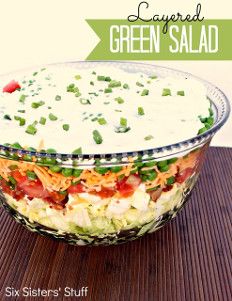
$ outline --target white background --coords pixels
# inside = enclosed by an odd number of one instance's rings
[[[84,60],[99,40],[84,19],[101,19],[99,18],[110,19],[116,18],[125,19],[128,15],[137,13],[137,6],[140,1],[134,0],[98,0],[100,1],[88,0],[83,1],[75,0],[0,0],[0,74],[6,73],[15,70],[41,64],[73,60]],[[214,83],[220,87],[231,100],[232,98],[232,61],[160,61],[150,63],[172,67],[193,73]],[[231,19],[232,15],[231,11],[232,5],[230,0],[200,0],[196,1],[192,0],[171,0],[161,1],[147,0],[150,4],[149,13],[150,17],[156,13],[163,14],[169,14],[179,11],[183,13],[194,13],[197,3],[201,1],[202,7],[202,14],[206,18]],[[216,136],[213,140],[212,145],[228,146],[232,146],[232,116],[230,120]],[[231,37],[228,37],[228,43],[231,43]]]

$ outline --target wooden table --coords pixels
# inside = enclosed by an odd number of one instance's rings
[[[231,267],[232,263],[231,224],[232,184],[232,149],[226,148],[211,148],[201,176],[190,200],[180,214],[173,221],[157,232],[130,243],[118,246],[104,247],[76,247],[57,242],[30,232],[16,222],[1,209],[0,214],[0,274],[1,300],[94,300],[98,301],[131,300],[180,301],[184,300],[205,301],[227,301],[232,300],[232,287],[230,282],[232,278]],[[25,298],[5,297],[6,287],[13,287],[21,290],[28,287],[35,289],[60,289],[58,297]],[[88,287],[87,297],[79,298],[64,297],[64,290],[67,286],[66,294],[70,293],[72,288],[77,290],[83,287]]]

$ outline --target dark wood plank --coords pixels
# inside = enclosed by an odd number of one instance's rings
[[[226,148],[210,148],[201,176],[190,200],[177,218],[156,233],[144,237],[136,241],[119,246],[101,247],[78,247],[66,245],[31,233],[15,222],[1,208],[0,213],[0,279],[1,295],[0,300],[9,300],[4,294],[6,287],[13,287],[21,290],[25,287],[51,289],[70,287],[76,289],[88,286],[88,298],[78,298],[80,300],[118,300],[133,301],[156,300],[160,301],[173,300],[227,301],[232,300],[232,288],[230,280],[232,279],[232,245],[231,236],[232,186],[232,149]],[[61,298],[61,293],[59,298],[28,298],[25,300],[73,300],[77,298]],[[15,298],[10,298],[10,300],[22,300]]]

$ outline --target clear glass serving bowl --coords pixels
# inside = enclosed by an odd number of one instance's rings
[[[0,145],[0,166],[6,177],[0,179],[0,201],[3,207],[20,223],[32,231],[76,245],[104,245],[117,244],[136,239],[147,233],[151,233],[162,227],[176,215],[187,201],[199,175],[206,151],[213,136],[222,126],[228,118],[230,111],[229,101],[220,89],[208,82],[198,78],[188,73],[153,65],[127,62],[69,62],[62,65],[70,66],[78,69],[109,65],[131,72],[142,72],[149,75],[156,74],[160,77],[194,78],[202,82],[207,89],[207,96],[211,100],[214,119],[214,123],[212,127],[202,134],[192,137],[185,141],[178,141],[174,144],[156,148],[139,151],[134,150],[127,152],[99,154],[70,154],[39,152],[32,150],[22,149],[14,145],[12,146]],[[24,182],[25,190],[15,189],[16,181],[23,182],[24,177],[17,171],[25,169],[24,165],[30,163],[47,176],[55,176],[64,168],[70,168],[75,176],[76,184],[72,186],[71,190],[61,192],[51,191],[54,195],[52,199],[39,190],[35,190],[34,197],[26,195],[27,186]],[[96,195],[92,194],[97,206],[93,206],[87,202],[85,206],[78,210],[78,198],[73,198],[71,203],[67,201],[70,194],[81,196],[83,188],[80,184],[87,173],[95,177],[96,190],[100,190],[101,200],[95,200]],[[101,186],[102,177],[110,175],[115,183],[114,190]],[[109,207],[114,208],[116,202],[121,208],[114,216],[108,211]],[[146,181],[146,191],[137,188],[141,181]],[[37,187],[41,187],[41,183],[32,179],[32,183]],[[72,176],[65,179],[68,183],[72,180]],[[12,174],[17,181],[11,179]],[[97,174],[101,175],[98,180]]]

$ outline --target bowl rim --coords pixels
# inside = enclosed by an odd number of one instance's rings
[[[225,108],[223,112],[220,120],[213,124],[213,126],[205,132],[199,135],[196,135],[188,139],[171,144],[142,150],[138,150],[123,152],[99,153],[94,154],[90,153],[75,154],[67,153],[53,153],[34,151],[16,148],[6,145],[0,144],[0,151],[13,153],[20,156],[27,155],[38,157],[53,157],[66,160],[68,159],[75,160],[82,160],[105,159],[109,160],[117,158],[126,164],[126,161],[121,158],[128,159],[129,157],[144,156],[153,156],[166,151],[169,152],[176,153],[193,148],[193,146],[198,146],[211,139],[214,134],[223,126],[228,119],[231,111],[230,103],[228,98],[222,90],[210,82],[202,78],[191,73],[180,70],[159,65],[134,61],[108,60],[93,60],[85,61],[82,60],[78,61],[68,61],[38,65],[17,70],[0,75],[0,78],[11,75],[32,70],[37,67],[41,67],[63,65],[71,65],[76,64],[85,65],[93,63],[98,64],[115,65],[128,66],[153,68],[154,70],[158,70],[176,73],[176,74],[192,78],[217,91],[223,99]],[[213,100],[211,100],[216,107]],[[118,160],[116,164],[119,164]]]

